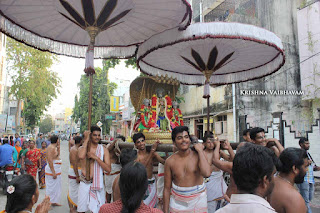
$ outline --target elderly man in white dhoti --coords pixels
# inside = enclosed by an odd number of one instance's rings
[[[94,213],[98,213],[99,209],[105,202],[105,195],[103,179],[103,171],[111,172],[111,168],[109,152],[107,148],[99,143],[101,138],[101,129],[97,126],[91,126],[91,131],[84,131],[84,140],[83,144],[79,149],[78,154],[80,161],[81,168],[80,183],[78,194],[78,205],[77,212],[83,212],[90,211]],[[90,159],[90,179],[88,180],[85,178],[87,173],[86,168],[86,162],[87,158]],[[88,148],[88,143],[90,143],[89,151]]]
[[[163,209],[164,213],[173,212],[181,212],[185,213],[190,212],[207,212],[207,196],[206,187],[203,178],[210,176],[211,172],[209,163],[206,159],[203,149],[204,149],[203,145],[198,143],[194,145],[194,151],[190,147],[190,137],[188,127],[184,126],[178,126],[173,129],[172,134],[172,140],[178,151],[169,157],[165,163],[164,178]]]
[[[69,157],[70,162],[70,166],[68,175],[69,183],[69,189],[67,199],[68,197],[68,202],[70,210],[70,212],[76,213],[77,212],[78,198],[78,192],[80,180],[81,168],[79,163],[78,150],[80,146],[82,141],[82,137],[81,136],[77,136],[74,138],[75,144],[70,150]]]
[[[62,162],[60,158],[60,142],[58,136],[54,135],[50,137],[51,143],[48,147],[47,150],[47,164],[45,168],[46,193],[46,195],[50,197],[50,200],[53,206],[61,206],[60,204],[61,190],[61,166]]]

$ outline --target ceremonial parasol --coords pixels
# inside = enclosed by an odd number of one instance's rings
[[[190,23],[192,14],[190,5],[187,0],[80,0],[0,0],[0,30],[7,35],[19,41],[38,49],[64,55],[78,57],[86,57],[85,72],[91,76],[94,72],[93,58],[128,58],[134,56],[138,44],[155,34],[161,32],[170,28],[177,27],[181,30],[185,29]],[[89,127],[91,123],[91,104],[89,99]]]
[[[78,57],[86,57],[85,71],[90,77],[90,81],[88,119],[88,126],[90,129],[91,121],[92,83],[93,79],[94,69],[93,58],[126,58],[134,56],[138,44],[142,42],[153,35],[174,27],[178,27],[181,30],[185,29],[190,23],[192,14],[190,5],[188,0],[80,0],[0,0],[0,30],[7,35],[19,41],[38,49],[64,55]]]
[[[209,105],[209,85],[221,85],[242,82],[259,78],[272,74],[281,68],[285,61],[285,57],[283,47],[280,39],[273,33],[264,29],[255,26],[237,23],[215,22],[211,23],[198,23],[191,25],[184,31],[179,31],[177,28],[168,30],[153,36],[140,45],[137,54],[137,64],[142,72],[153,76],[162,75],[166,75],[176,79],[183,84],[198,85],[205,84],[204,94],[204,98],[207,98],[207,105]],[[208,106],[207,118],[209,123],[209,108]],[[207,129],[209,132],[209,124]]]

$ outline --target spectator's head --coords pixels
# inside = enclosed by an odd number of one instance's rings
[[[198,139],[199,140],[196,135],[190,135],[191,144],[193,144],[198,143]]]
[[[214,134],[211,132],[206,132],[203,138],[203,143],[206,149],[211,150],[215,149],[214,148]]]
[[[19,138],[19,134],[17,133],[15,133],[15,138]]]
[[[13,142],[14,138],[11,134],[10,139],[11,142],[12,140]]]
[[[42,140],[43,137],[43,134],[41,133],[40,132],[39,136]]]
[[[145,148],[145,137],[143,133],[137,133],[133,135],[133,139],[135,146],[138,150],[144,150]]]
[[[310,146],[310,144],[307,138],[303,137],[301,139],[300,137],[299,143],[300,147],[305,150],[309,150]]]
[[[281,163],[277,168],[280,173],[283,173],[287,175],[291,175],[295,177],[294,178],[295,183],[300,184],[298,183],[303,183],[304,179],[304,175],[305,176],[309,166],[308,157],[306,151],[303,149],[296,148],[290,147],[291,148],[287,148],[280,154],[279,159]]]
[[[275,165],[277,158],[274,153],[269,149],[265,147],[247,143],[237,151],[233,162],[233,166],[232,171],[234,180],[240,193],[255,194],[260,196],[265,197],[271,193],[273,189],[274,185],[274,175],[276,171]]]
[[[18,139],[15,144],[15,146],[20,146],[20,141]]]
[[[75,140],[75,144],[81,144],[82,140],[82,137],[81,136],[77,136],[73,139]]]
[[[46,149],[47,145],[47,144],[44,140],[41,144],[41,148],[44,149]]]
[[[3,144],[7,144],[9,142],[8,139],[9,138],[3,138]]]
[[[32,140],[30,140],[29,143],[29,147],[30,149],[34,149],[35,147],[35,142]]]
[[[24,141],[26,142],[23,142],[22,148],[25,149],[27,149],[29,145],[29,141]]]
[[[174,146],[175,145],[178,150],[182,150],[183,151],[188,150],[191,142],[190,137],[189,130],[187,126],[176,126],[172,131],[171,135]]]
[[[56,144],[58,142],[59,138],[57,135],[52,135],[50,138],[51,145],[52,144]]]
[[[122,211],[120,212],[124,213],[135,212],[140,206],[143,199],[148,186],[148,182],[147,173],[145,166],[138,162],[130,162],[124,167],[122,169],[120,174],[119,185],[121,195],[121,199],[123,204]]]
[[[101,128],[96,125],[92,125],[90,129],[91,133],[91,141],[94,143],[99,143],[101,139]]]
[[[120,155],[120,163],[122,167],[123,167],[130,162],[134,161],[135,159],[136,161],[137,155],[137,151],[132,149],[126,148],[124,149],[122,149]]]
[[[120,135],[115,138],[117,138],[121,139],[124,143],[126,140],[126,138],[124,136]]]
[[[243,139],[247,142],[252,142],[251,138],[250,137],[250,129],[245,129],[243,132]]]
[[[267,142],[265,137],[265,133],[264,129],[259,127],[255,127],[250,130],[250,137],[253,143],[257,144],[258,145],[266,146],[266,142]]]
[[[5,209],[7,213],[14,213],[22,211],[28,208],[32,209],[32,206],[37,202],[39,195],[37,184],[35,180],[32,176],[28,174],[24,174],[16,177],[10,182],[8,187],[7,190],[7,200],[6,207]]]

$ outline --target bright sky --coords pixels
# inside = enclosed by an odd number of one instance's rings
[[[74,104],[74,99],[75,95],[79,93],[79,89],[77,85],[80,81],[81,76],[84,72],[85,61],[84,59],[80,59],[69,57],[63,56],[59,56],[59,63],[56,63],[52,68],[53,71],[57,72],[61,80],[61,84],[60,93],[58,96],[58,98],[53,101],[48,109],[48,114],[54,115],[63,112],[65,108],[73,108]],[[109,69],[109,75],[110,81],[128,80],[133,81],[140,73],[139,71],[131,68],[126,68],[124,61],[120,61],[122,62],[114,68],[116,69]],[[95,67],[102,67],[102,60],[94,60]]]

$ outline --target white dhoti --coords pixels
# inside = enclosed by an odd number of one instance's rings
[[[76,175],[73,168],[74,167],[70,167],[69,169],[68,176],[69,184],[68,199],[70,203],[76,207],[77,207],[78,199],[78,195],[79,183],[77,183],[76,176]],[[79,176],[81,173],[81,169],[78,169]]]
[[[157,197],[160,199],[164,198],[163,197],[164,181],[164,165],[160,163],[158,165],[158,171],[157,186]]]
[[[46,166],[45,169],[46,192],[46,195],[50,197],[50,202],[59,204],[60,203],[61,193],[61,165],[62,161],[60,160],[53,160],[53,165],[57,178],[55,179],[53,179],[53,173],[50,168],[48,163]]]
[[[206,183],[207,192],[208,212],[214,212],[220,208],[221,208],[221,203],[223,200],[224,194],[226,193],[227,187],[227,186],[223,178],[223,173],[220,169],[219,171],[213,171],[208,180]]]
[[[111,164],[111,172],[109,173],[105,173],[105,189],[108,194],[112,194],[113,191],[112,190],[113,183],[118,174],[120,174],[121,166],[120,164]]]
[[[151,178],[153,179],[148,179],[148,186],[144,199],[143,203],[153,208],[155,208],[157,204],[157,190],[155,178]]]
[[[170,200],[170,212],[196,213],[201,213],[208,212],[207,205],[207,197],[206,188],[205,184],[195,186],[191,187],[180,187],[172,183],[172,186]]]
[[[90,210],[90,211],[94,213],[98,213],[100,208],[104,203],[105,205],[105,194],[103,180],[103,171],[101,167],[96,160],[93,164],[93,180],[88,182],[86,181],[84,176],[82,174],[81,176],[81,180],[78,193],[78,204],[77,211],[80,212],[85,212]],[[103,162],[104,152],[103,145],[99,144],[96,151],[96,156],[102,160]]]
[[[90,194],[90,187],[92,186],[92,182],[86,183],[82,181],[81,181],[79,185],[78,196],[78,202],[77,211],[80,212],[85,212],[90,211],[89,207],[90,199],[89,192]],[[100,202],[101,204],[100,208],[104,203],[105,205],[105,191],[103,190],[101,190],[97,192],[97,198]],[[99,209],[98,209],[98,211],[93,212],[95,213],[99,211]]]

